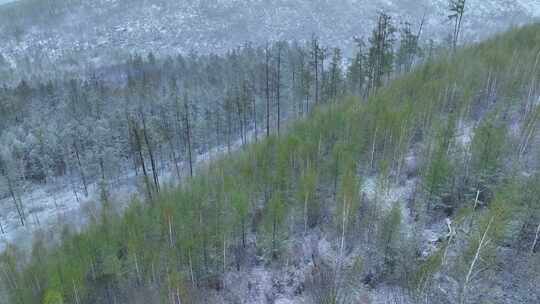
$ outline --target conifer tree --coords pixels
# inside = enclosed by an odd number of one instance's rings
[[[312,74],[314,78],[313,80],[314,92],[314,103],[316,106],[319,102],[320,84],[319,79],[320,81],[320,63],[322,52],[319,42],[318,38],[313,34],[311,41],[311,65],[313,69],[313,73]]]
[[[356,38],[357,50],[352,60],[347,69],[347,75],[348,89],[353,95],[361,96],[363,92],[364,84],[366,77],[366,72],[364,48],[364,43],[362,39]]]
[[[271,238],[271,247],[270,245],[271,253],[273,258],[277,258],[280,244],[280,229],[282,224],[284,220],[286,208],[285,203],[283,200],[283,193],[280,191],[273,191],[272,195],[268,204],[267,215],[268,213],[267,224],[268,230],[270,230]]]
[[[394,57],[393,45],[395,41],[394,35],[396,30],[392,22],[392,17],[383,12],[380,12],[378,17],[377,24],[369,40],[370,46],[368,53],[369,79],[369,83],[370,91],[375,90],[384,84],[384,77],[389,76],[392,70]]]
[[[403,26],[399,29],[400,37],[399,47],[396,56],[396,64],[398,72],[402,72],[406,73],[410,71],[414,63],[414,61],[419,54],[421,50],[419,46],[419,36],[413,33],[409,22],[405,22]]]
[[[185,141],[187,144],[187,153],[189,165],[189,169],[190,177],[193,177],[194,171],[193,149],[192,144],[193,144],[192,139],[192,128],[190,102],[186,92],[184,99],[184,119]]]
[[[331,64],[330,62],[330,68],[329,75],[330,73],[329,86],[329,93],[328,95],[331,100],[335,100],[339,96],[341,95],[342,87],[342,73],[341,69],[342,59],[341,51],[338,47],[333,49]]]
[[[506,135],[506,126],[497,120],[496,116],[490,115],[490,119],[485,119],[481,125],[476,128],[474,137],[471,144],[471,149],[472,153],[471,160],[471,172],[473,176],[473,185],[474,189],[469,189],[476,193],[480,193],[485,203],[491,196],[494,187],[500,179],[502,165],[501,161],[505,151]]]
[[[448,16],[449,20],[453,21],[454,25],[452,37],[452,46],[454,51],[455,51],[458,43],[461,32],[463,18],[466,8],[466,0],[449,0],[449,5],[450,15]]]
[[[380,234],[379,239],[381,243],[382,254],[385,268],[385,272],[389,275],[394,274],[397,265],[399,250],[404,251],[404,248],[400,248],[401,234],[401,230],[402,212],[400,206],[396,202],[390,211],[383,219],[381,223]]]

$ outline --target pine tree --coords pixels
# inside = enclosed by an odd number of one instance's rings
[[[400,29],[400,41],[399,48],[396,54],[396,64],[398,72],[402,72],[406,73],[410,71],[412,67],[417,56],[420,54],[421,50],[419,46],[419,36],[413,33],[411,29],[411,25],[409,22],[405,22],[403,26]]]
[[[454,21],[454,27],[452,37],[452,46],[454,51],[455,51],[458,43],[462,25],[463,18],[466,8],[466,0],[449,0],[449,5],[450,15],[448,16],[449,20]]]
[[[192,131],[191,112],[190,101],[186,92],[184,99],[184,123],[185,137],[185,141],[187,144],[187,150],[189,165],[189,169],[190,177],[193,177],[194,173],[194,165],[192,141],[193,140]]]
[[[400,248],[401,240],[401,229],[402,213],[401,208],[398,203],[395,203],[389,213],[383,218],[380,229],[380,234],[379,239],[381,243],[381,247],[385,269],[385,273],[388,275],[394,274],[397,266],[399,250],[404,250],[404,248]]]
[[[333,50],[331,63],[330,64],[330,69],[329,74],[330,72],[329,87],[329,93],[328,95],[331,100],[336,100],[337,97],[341,95],[343,78],[342,80],[342,72],[341,68],[342,60],[341,50],[338,48],[334,48]]]
[[[369,79],[369,83],[370,91],[374,91],[383,85],[384,81],[384,77],[388,77],[392,71],[394,56],[393,45],[395,41],[394,33],[397,31],[392,23],[392,17],[383,12],[380,12],[378,18],[377,24],[369,40],[370,46],[368,53]]]
[[[313,83],[314,89],[314,104],[319,104],[320,74],[320,63],[322,52],[319,42],[318,38],[313,34],[311,42],[311,65],[313,69],[312,75],[314,75]]]
[[[271,238],[271,247],[270,245],[271,253],[273,258],[277,258],[279,254],[280,240],[280,229],[284,220],[286,210],[285,206],[285,202],[283,200],[283,193],[280,191],[274,191],[268,203],[267,211],[266,212],[268,216],[267,222],[268,230],[270,230]]]
[[[506,148],[506,128],[504,124],[497,120],[496,116],[490,115],[490,117],[485,119],[481,125],[476,128],[474,137],[471,144],[471,149],[472,153],[471,160],[471,172],[473,176],[472,184],[474,188],[470,190],[475,193],[479,192],[482,196],[484,202],[490,199],[493,191],[493,187],[497,184],[500,179],[502,166],[501,162]]]
[[[347,74],[348,90],[353,94],[358,96],[362,96],[364,88],[366,76],[365,62],[366,60],[364,52],[364,44],[363,40],[356,38],[356,43],[358,49],[347,69]]]
[[[281,85],[282,79],[281,81],[282,57],[282,52],[283,46],[281,42],[278,42],[277,46],[276,73],[276,106],[277,106],[276,110],[277,118],[277,134],[279,135],[280,131],[281,119]]]
[[[265,87],[266,109],[266,137],[270,137],[270,60],[271,56],[269,47],[268,42],[265,49]]]
[[[242,247],[245,248],[246,246],[246,231],[247,227],[246,226],[248,218],[247,218],[249,211],[249,203],[248,196],[244,188],[242,191],[238,185],[235,190],[231,193],[230,198],[235,214],[235,223],[240,227],[241,233],[240,231]]]

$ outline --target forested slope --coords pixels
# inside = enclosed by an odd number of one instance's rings
[[[52,246],[37,238],[32,253],[26,256],[12,246],[1,256],[2,278],[11,303],[277,303],[386,303],[391,300],[400,303],[507,303],[511,302],[534,303],[539,302],[540,257],[538,239],[540,219],[540,185],[538,144],[540,63],[540,25],[532,25],[495,37],[489,41],[428,60],[411,72],[376,90],[365,99],[351,97],[331,98],[313,108],[307,117],[256,143],[216,161],[179,187],[163,189],[145,201],[135,201],[122,215],[114,213],[111,202],[104,197],[100,214],[95,214],[85,232],[63,232],[61,244]]]

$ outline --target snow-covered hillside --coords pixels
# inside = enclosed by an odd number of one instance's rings
[[[193,50],[200,52],[222,52],[247,42],[261,43],[269,39],[307,39],[313,34],[318,35],[324,43],[351,49],[354,36],[364,36],[369,33],[378,11],[385,10],[395,17],[396,23],[408,21],[418,26],[423,16],[426,16],[425,37],[443,39],[449,34],[451,26],[447,19],[448,0],[299,0],[295,1],[275,0],[195,0],[188,1],[166,0],[80,0],[67,4],[63,2],[53,9],[32,7],[29,0],[25,0],[0,10],[0,29],[4,42],[0,47],[0,53],[14,66],[26,65],[29,61],[43,65],[60,63],[68,67],[89,63],[96,65],[108,64],[116,60],[123,60],[128,53],[153,51],[160,54],[187,53]],[[465,40],[476,40],[513,25],[529,22],[540,16],[540,0],[468,0],[465,18]],[[31,11],[47,9],[51,17],[45,19],[41,11]],[[34,18],[35,13],[42,17]]]
[[[20,225],[18,214],[10,197],[0,198],[0,217],[1,221],[0,246],[0,252],[4,251],[7,245],[14,244],[22,248],[30,249],[36,232],[48,240],[56,240],[64,226],[79,231],[87,224],[89,220],[98,214],[101,203],[99,202],[102,191],[98,181],[91,182],[88,186],[88,196],[84,196],[80,187],[73,187],[73,182],[67,177],[47,185],[28,187],[19,199],[24,203],[27,210],[27,218],[25,226]],[[131,169],[125,168],[124,173],[107,184],[107,195],[114,203],[113,209],[120,212],[129,204],[131,199],[145,197],[139,193],[141,189],[141,177],[136,175]],[[196,155],[195,162],[199,168],[226,154],[227,148],[219,145]],[[166,164],[160,171],[160,179],[163,186],[178,185],[179,179],[172,170],[172,164]],[[180,181],[187,180],[187,164],[182,161],[179,165],[186,176],[182,176]],[[242,148],[242,140],[233,141],[232,151]],[[254,136],[254,132],[249,132],[251,140]]]

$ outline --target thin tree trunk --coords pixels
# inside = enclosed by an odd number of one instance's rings
[[[169,240],[170,248],[174,248],[173,235],[172,218],[173,217],[169,215],[168,218],[168,224]]]
[[[232,128],[232,122],[231,113],[231,109],[228,109],[227,112],[227,153],[229,153],[230,155],[231,150],[231,146]]]
[[[477,248],[473,259],[468,270],[463,287],[461,303],[464,304],[466,300],[466,295],[468,286],[471,280],[474,268],[476,264],[480,258],[481,251],[485,245],[487,241],[486,238],[492,223],[494,219],[494,217],[492,216],[481,238]]]
[[[333,195],[334,200],[336,200],[337,192],[337,185],[339,173],[339,164],[340,160],[339,155],[338,155],[335,162],[334,172]]]
[[[458,43],[461,30],[461,26],[463,17],[463,12],[461,12],[459,17],[459,21],[458,22],[456,35],[455,42],[455,48],[456,48]]]
[[[270,86],[269,80],[270,82],[269,75],[269,66],[270,56],[269,51],[268,44],[267,42],[266,49],[265,74],[266,76],[265,80],[266,82],[265,94],[266,98],[266,136],[269,137],[270,135],[270,97],[269,84]]]
[[[374,158],[375,154],[375,150],[377,135],[378,127],[376,126],[374,133],[372,145],[371,157],[370,164],[370,168],[373,169]]]
[[[146,124],[144,115],[141,112],[143,127],[143,137],[146,145],[148,149],[148,153],[150,158],[154,183],[156,192],[159,192],[159,181],[158,172],[156,164],[152,147],[147,132]]]
[[[457,38],[456,39],[457,34],[458,22],[457,18],[454,24],[454,28],[452,44],[452,48],[455,53],[456,48],[456,44]]]
[[[448,237],[446,248],[445,246],[444,252],[442,258],[442,264],[445,265],[446,261],[446,259],[449,247],[455,235],[455,231],[452,227],[451,224],[451,220],[447,218],[446,221],[447,226],[449,231],[448,234],[447,239]]]
[[[226,269],[226,238],[225,233],[223,233],[223,272],[225,275]]]
[[[185,119],[184,117],[185,123],[185,133],[188,149],[188,157],[189,163],[190,177],[193,177],[193,164],[192,151],[191,130],[189,112],[189,107],[188,103],[187,96],[186,96],[184,104],[185,112]]]
[[[152,187],[151,187],[145,162],[144,157],[142,151],[142,146],[140,136],[137,129],[136,125],[133,125],[133,133],[135,138],[135,142],[138,153],[142,168],[148,196],[151,201],[152,199]]]
[[[327,50],[324,48],[323,47],[320,51],[320,75],[321,80],[320,83],[321,83],[320,88],[320,93],[323,97],[324,100],[324,95],[326,88],[326,80],[325,76],[324,63]]]
[[[534,253],[540,236],[540,223],[537,227],[534,241],[531,248],[531,253]]]
[[[166,275],[167,283],[167,294],[168,300],[167,302],[171,304],[175,304],[174,301],[174,296],[173,294],[171,285],[172,285],[169,266],[168,268],[168,265],[166,268],[167,277]]]
[[[191,251],[191,249],[188,249],[188,255],[189,263],[190,275],[193,289],[194,287],[195,289],[195,280],[193,266]]]
[[[306,192],[304,200],[304,234],[307,235],[308,219],[308,200],[309,196]]]
[[[182,134],[181,130],[182,120],[180,105],[178,99],[179,99],[177,95],[175,95],[175,127],[178,138],[179,143],[183,142],[182,141]],[[176,162],[175,166],[176,165],[178,172],[178,177],[181,178],[180,167]],[[217,120],[215,121],[219,123]]]
[[[306,94],[306,101],[305,105],[306,103],[306,108],[305,115],[307,116],[309,113],[309,96],[310,95]]]
[[[136,274],[137,280],[139,284],[141,281],[140,269],[138,260],[138,256],[137,253],[134,253],[134,258]]]
[[[216,146],[220,146],[221,142],[221,128],[219,110],[216,109],[214,115],[215,113],[215,132]]]
[[[75,179],[71,179],[71,182],[72,190],[77,202],[80,203],[80,201],[76,188],[74,180]]]
[[[277,69],[277,88],[276,92],[277,108],[277,133],[279,136],[280,130],[281,111],[280,106],[280,93],[281,79],[280,81],[281,73],[281,46],[282,45],[278,46]]]
[[[255,142],[259,141],[258,140],[258,133],[257,120],[256,99],[253,95],[252,100],[253,115],[254,127],[254,132]]]
[[[276,244],[277,226],[277,217],[275,214],[273,218],[272,236],[272,255],[275,259],[276,257]]]
[[[139,170],[137,165],[135,152],[133,151],[131,156],[132,162],[133,167],[134,167],[135,174],[138,178],[139,173]],[[120,182],[118,179],[118,183]]]
[[[182,304],[181,298],[180,295],[180,289],[178,286],[176,289],[176,296],[177,304]]]
[[[154,266],[154,261],[151,262],[151,266],[152,282],[154,283],[157,281],[156,276],[157,278],[156,274],[155,265]]]
[[[518,155],[520,158],[525,155],[525,153],[527,150],[529,146],[530,141],[534,136],[536,132],[537,126],[540,119],[540,107],[535,108],[537,109],[532,109],[530,110],[535,112],[531,114],[531,118],[526,120],[524,127],[523,126],[525,135],[521,142],[519,150],[519,155]]]
[[[74,294],[75,302],[76,304],[80,304],[80,300],[79,296],[78,289],[76,286],[75,282],[72,278],[72,282]]]
[[[474,205],[473,210],[476,210],[479,200],[477,199],[479,199],[479,195],[481,191],[478,189],[476,194],[475,201]]]
[[[85,197],[89,196],[88,195],[87,181],[86,178],[82,164],[78,147],[76,143],[77,142],[73,142],[73,147],[75,152],[81,178],[83,184]]]
[[[243,248],[246,248],[246,241],[245,224],[245,218],[243,217],[241,222],[242,236],[242,244]]]
[[[239,118],[241,123],[241,130],[242,146],[245,146],[247,143],[247,129],[249,128],[247,124],[247,119],[248,103],[249,101],[247,100],[248,96],[247,92],[247,88],[245,84],[243,84],[243,97],[241,98],[241,102],[239,102],[240,108],[239,106],[239,110],[241,110],[239,114]]]
[[[12,181],[7,172],[2,168],[2,171],[7,180],[8,190],[12,199],[14,203],[19,216],[20,221],[22,226],[25,226],[25,222],[26,218],[23,205],[17,199]]]
[[[315,104],[317,105],[319,101],[319,74],[318,59],[319,51],[318,42],[316,41],[315,40],[313,48],[314,60],[315,82]]]
[[[171,151],[171,154],[175,169],[175,172],[179,182],[181,179],[181,175],[176,153],[173,144],[172,137],[169,141],[168,139],[169,145],[169,147]]]
[[[340,247],[340,259],[341,257],[342,259],[345,246],[345,238],[347,222],[348,214],[348,204],[345,197],[344,196],[343,203],[342,222],[342,229]]]
[[[104,182],[105,180],[105,173],[103,157],[99,157],[99,165],[101,176],[101,178]]]

